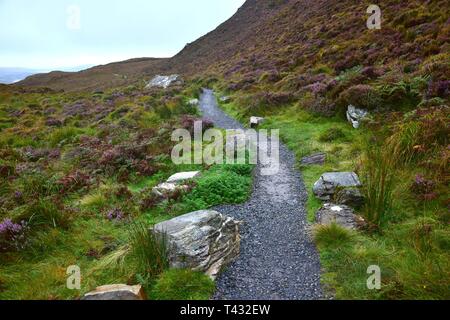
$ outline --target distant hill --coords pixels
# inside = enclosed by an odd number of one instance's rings
[[[99,89],[128,84],[161,73],[178,73],[188,77],[204,74],[218,75],[232,82],[254,82],[265,74],[275,80],[288,80],[314,70],[318,73],[325,71],[337,74],[342,71],[356,66],[395,65],[412,65],[423,62],[428,57],[449,51],[449,29],[448,25],[449,7],[446,0],[429,0],[426,5],[420,0],[404,1],[385,0],[381,5],[383,23],[381,31],[368,30],[366,23],[368,16],[366,10],[372,1],[341,0],[247,0],[234,16],[214,30],[187,46],[174,57],[167,59],[140,58],[96,67],[77,73],[54,72],[46,74],[34,75],[17,84],[29,86],[43,86],[70,91]]]

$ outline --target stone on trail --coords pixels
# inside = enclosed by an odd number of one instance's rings
[[[148,89],[154,87],[158,87],[166,89],[170,86],[173,85],[179,85],[183,84],[183,81],[179,75],[175,74],[167,76],[159,75],[156,76],[147,84],[146,89]]]
[[[201,210],[184,215],[158,224],[154,226],[153,231],[157,235],[166,234],[168,243],[170,268],[191,269],[195,271],[203,272],[215,279],[218,274],[239,255],[240,249],[240,239],[239,230],[240,222],[235,220],[216,211],[208,210]]]
[[[356,173],[352,172],[332,172],[328,173],[324,173],[316,183],[314,184],[313,191],[316,197],[320,199],[325,201],[329,201],[333,199],[336,192],[341,189],[350,188],[357,188],[361,187],[361,183]]]
[[[182,172],[175,174],[168,178],[166,182],[169,183],[177,183],[192,179],[193,179],[199,176],[202,173],[199,171],[193,171],[189,172]]]
[[[251,128],[255,128],[257,127],[265,121],[265,119],[261,117],[252,116],[250,119],[250,126]]]
[[[369,112],[365,110],[356,108],[352,105],[348,105],[347,117],[348,121],[352,124],[355,129],[357,129],[360,127],[361,121],[369,115]]]
[[[98,287],[93,291],[86,294],[81,300],[146,300],[146,296],[141,285],[130,286],[123,284],[116,284],[112,285],[107,285]]]
[[[353,209],[345,205],[341,205],[330,203],[326,203],[316,214],[316,222],[321,225],[331,225],[333,222],[340,226],[347,229],[353,230],[357,228],[359,224],[363,222],[362,218],[355,215]]]

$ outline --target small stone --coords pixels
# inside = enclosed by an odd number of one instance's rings
[[[252,116],[250,119],[250,126],[251,128],[255,128],[262,124],[265,120],[264,118],[260,117]]]
[[[189,187],[185,185],[179,185],[175,183],[162,183],[152,189],[152,192],[156,195],[160,197],[164,197],[165,198],[173,194],[179,190],[184,191],[188,190]]]
[[[146,296],[141,285],[130,286],[123,284],[116,284],[112,285],[107,285],[98,287],[93,291],[86,294],[81,300],[146,300]]]
[[[301,163],[303,165],[323,165],[325,162],[326,158],[326,154],[324,153],[318,153],[302,158]]]
[[[221,102],[226,103],[230,102],[231,100],[231,98],[227,96],[222,96],[220,99]]]
[[[350,206],[354,208],[360,208],[363,206],[364,202],[364,197],[361,192],[358,188],[344,188],[344,189],[337,191],[334,197],[334,200],[336,203]]]
[[[189,100],[188,104],[192,106],[197,106],[199,104],[199,100],[197,99],[193,99]]]

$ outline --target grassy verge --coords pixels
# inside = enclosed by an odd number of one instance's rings
[[[447,299],[450,285],[450,265],[449,246],[450,236],[445,198],[446,181],[439,172],[446,169],[444,128],[440,111],[425,116],[426,120],[411,120],[406,116],[390,128],[386,126],[366,127],[356,131],[342,118],[332,118],[315,115],[296,106],[292,105],[259,114],[266,117],[264,128],[279,129],[281,137],[288,147],[295,152],[298,160],[315,152],[324,152],[328,155],[324,166],[299,166],[309,194],[307,205],[308,219],[313,222],[316,210],[323,204],[312,195],[312,186],[325,171],[357,171],[366,185],[367,206],[357,212],[378,226],[376,232],[370,231],[349,232],[337,226],[319,228],[315,234],[323,268],[322,283],[338,299]],[[368,268],[373,265],[381,267],[382,285],[380,290],[369,290],[367,286]],[[221,105],[227,113],[246,123],[249,115],[234,102]]]

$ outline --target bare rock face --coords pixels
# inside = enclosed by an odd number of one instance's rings
[[[98,287],[93,291],[86,294],[81,300],[146,300],[146,296],[143,290],[141,285],[131,286],[126,285],[122,284],[116,284],[112,285],[107,285]]]
[[[321,225],[330,225],[334,222],[344,228],[352,230],[356,229],[361,221],[358,221],[361,219],[355,215],[353,209],[347,206],[343,205],[339,205],[331,203],[326,203],[316,214],[316,222]]]
[[[147,84],[146,89],[152,88],[153,87],[157,87],[165,89],[173,85],[179,85],[183,84],[183,81],[179,75],[175,74],[167,76],[159,75],[156,76]]]
[[[235,220],[216,211],[208,210],[203,210],[190,213],[156,225],[153,230],[156,234],[166,234],[169,248],[169,260],[171,268],[180,268],[189,269],[206,273],[213,279],[219,274],[221,270],[231,262],[238,256],[240,249],[240,241],[239,228],[240,222]]]
[[[322,200],[327,201],[333,200],[335,195],[337,191],[348,188],[357,188],[361,187],[361,183],[356,173],[352,172],[331,172],[329,173],[324,173],[316,183],[314,184],[313,191],[316,197]]]

